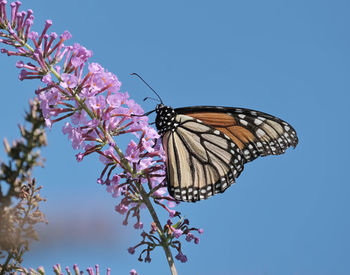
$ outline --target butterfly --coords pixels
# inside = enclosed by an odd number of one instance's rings
[[[243,170],[244,164],[253,160],[260,156],[275,155],[283,154],[289,146],[296,147],[298,140],[296,133],[292,126],[281,119],[259,111],[241,108],[210,106],[199,106],[174,109],[159,103],[156,108],[157,115],[155,123],[159,134],[161,135],[163,147],[166,154],[166,171],[169,194],[177,200],[193,202],[206,199],[215,194],[224,192],[235,180]]]
[[[216,194],[224,192],[229,186],[233,184],[243,170],[245,163],[250,162],[260,156],[275,155],[283,154],[290,147],[296,147],[298,140],[296,132],[291,125],[277,117],[259,111],[242,108],[211,106],[196,106],[180,108],[174,108],[164,105],[160,97],[139,75],[135,74],[152,89],[159,99],[161,103],[157,105],[155,110],[156,114],[155,125],[162,140],[162,144],[166,154],[166,179],[169,194],[178,201],[194,202],[206,199]]]

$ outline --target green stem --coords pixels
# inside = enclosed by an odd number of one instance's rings
[[[154,222],[155,222],[158,229],[159,236],[161,240],[161,244],[164,250],[168,264],[170,268],[171,272],[172,275],[178,275],[175,265],[171,251],[164,233],[162,228],[163,228],[157,215],[148,195],[144,188],[143,188],[142,184],[137,183],[137,186],[143,199],[143,201],[146,205],[151,215]]]

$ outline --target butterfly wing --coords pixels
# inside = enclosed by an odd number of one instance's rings
[[[178,200],[194,202],[200,200],[205,199],[217,193],[222,193],[232,184],[233,184],[243,169],[243,159],[242,152],[235,142],[228,136],[222,132],[204,123],[193,117],[181,114],[176,114],[174,118],[176,125],[173,129],[165,132],[162,138],[163,146],[167,155],[167,173],[168,189],[171,196]]]
[[[298,142],[296,133],[292,126],[286,122],[274,116],[254,110],[241,108],[208,106],[194,106],[196,107],[178,108],[174,110],[178,114],[183,114],[195,118],[227,135],[239,148],[243,152],[244,162],[248,162],[253,160],[259,156],[276,155],[284,153],[287,148],[296,146]]]

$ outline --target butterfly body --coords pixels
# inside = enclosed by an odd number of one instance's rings
[[[176,113],[175,113],[174,109],[168,106],[166,106],[162,104],[158,104],[156,108],[157,118],[156,116],[156,121],[155,121],[158,132],[161,136],[162,135],[167,131],[176,129],[177,124],[175,120]]]
[[[295,147],[298,142],[295,130],[286,122],[278,118],[262,112],[241,108],[210,106],[198,106],[174,109],[159,103],[156,109],[156,126],[161,137],[166,156],[166,166],[168,189],[171,196],[178,200],[195,202],[223,192],[232,184],[242,171],[245,163],[253,160],[259,156],[283,154],[289,146]]]

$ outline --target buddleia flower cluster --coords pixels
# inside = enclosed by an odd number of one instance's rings
[[[144,226],[141,219],[141,209],[145,206],[151,214],[153,222],[148,231],[142,233],[142,241],[133,248],[144,246],[139,259],[150,263],[150,252],[157,246],[163,246],[172,270],[176,272],[169,247],[177,249],[177,257],[182,263],[188,259],[183,254],[178,238],[184,234],[187,241],[198,243],[198,237],[194,237],[193,233],[203,231],[195,228],[189,228],[189,221],[182,219],[180,213],[175,210],[176,202],[167,194],[165,179],[165,156],[158,134],[148,123],[148,117],[143,115],[145,111],[125,92],[121,92],[121,83],[117,77],[97,63],[89,62],[93,52],[79,44],[65,45],[72,35],[67,31],[60,35],[48,31],[53,21],[47,20],[41,34],[32,30],[34,18],[33,11],[20,11],[21,2],[17,1],[10,4],[10,10],[7,15],[6,0],[0,0],[0,42],[7,45],[7,49],[1,49],[1,53],[24,58],[15,64],[20,70],[19,80],[40,79],[43,85],[35,91],[47,126],[52,127],[56,122],[64,120],[63,132],[70,139],[73,148],[80,151],[76,156],[77,161],[81,161],[90,154],[97,153],[104,166],[97,180],[114,198],[118,198],[120,202],[116,205],[115,210],[125,216],[123,224],[127,224],[132,216],[134,223],[134,228],[142,230]],[[170,220],[162,227],[152,203],[159,205],[168,212]],[[118,136],[129,134],[133,136],[124,151],[118,145]],[[141,257],[144,252],[146,257]]]

